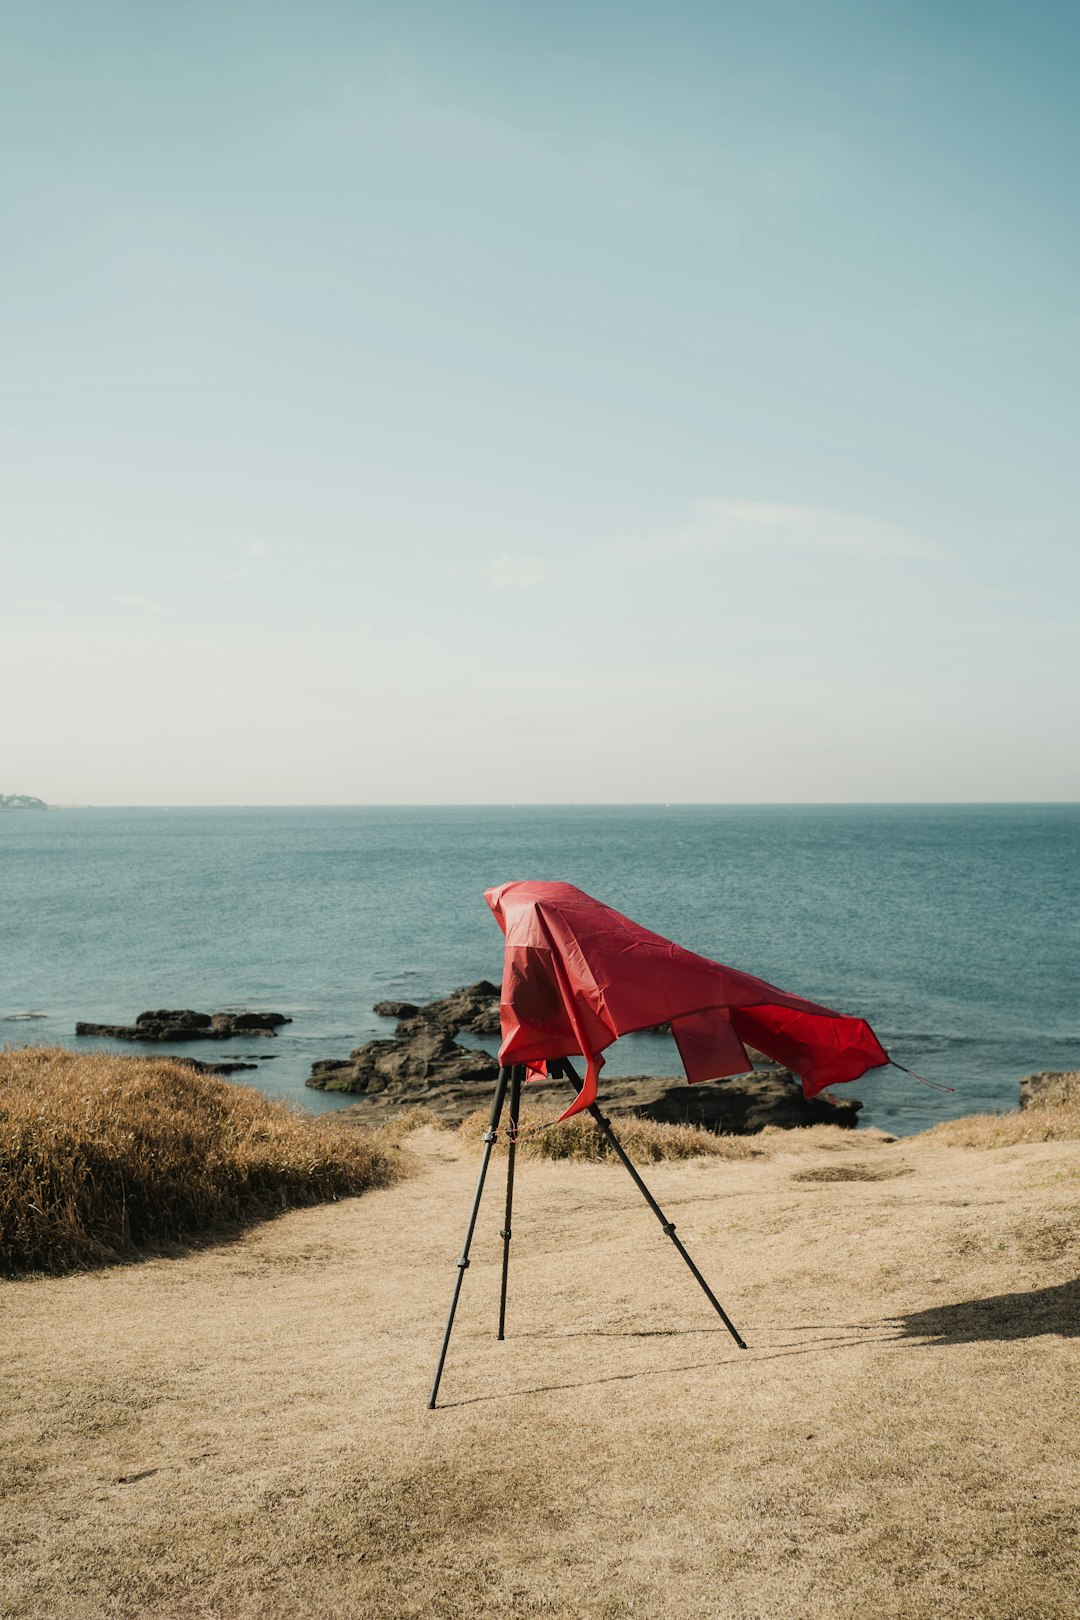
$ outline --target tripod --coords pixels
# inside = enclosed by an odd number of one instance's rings
[[[500,1068],[487,1129],[483,1136],[484,1150],[461,1255],[457,1262],[457,1273],[428,1407],[435,1407],[465,1273],[493,1148],[497,1138],[508,1089],[510,1094],[507,1179],[504,1221],[501,1237],[503,1243],[498,1338],[504,1340],[516,1148],[521,1089],[525,1074],[524,1064]],[[640,1176],[595,1102],[587,1110],[656,1216],[663,1229],[741,1350],[748,1348],[677,1235],[674,1223],[669,1221]],[[550,1078],[567,1077],[580,1091],[582,1083],[567,1059],[549,1059],[545,1067]]]

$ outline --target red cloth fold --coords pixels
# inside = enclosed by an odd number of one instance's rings
[[[582,1091],[560,1118],[569,1118],[595,1101],[603,1051],[623,1034],[669,1023],[690,1084],[747,1072],[752,1068],[744,1041],[799,1074],[807,1098],[890,1060],[867,1022],[839,1013],[687,950],[641,926],[567,883],[518,881],[492,888],[485,897],[505,936],[500,1064],[521,1063],[541,1073],[546,1059],[581,1055],[587,1063]]]

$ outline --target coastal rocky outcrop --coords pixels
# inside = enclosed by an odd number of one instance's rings
[[[862,1102],[823,1093],[807,1100],[797,1079],[787,1071],[775,1068],[692,1087],[674,1077],[601,1075],[600,1100],[605,1111],[616,1117],[631,1114],[671,1123],[692,1123],[706,1129],[733,1134],[752,1134],[770,1125],[788,1128],[822,1123],[854,1128]],[[493,1058],[482,1080],[465,1072],[451,1080],[445,1071],[429,1079],[405,1072],[407,1061],[398,1068],[392,1051],[399,1042],[371,1042],[341,1064],[320,1064],[307,1084],[318,1088],[363,1093],[364,1101],[334,1117],[348,1124],[350,1114],[357,1123],[390,1118],[403,1107],[424,1106],[453,1123],[490,1104],[497,1066]],[[572,1093],[566,1082],[536,1079],[526,1087],[526,1099],[542,1113],[554,1117],[569,1104]],[[466,1057],[472,1061],[487,1055],[471,1052]]]
[[[191,1040],[221,1040],[235,1037],[257,1035],[275,1036],[278,1027],[290,1023],[291,1019],[277,1012],[242,1011],[207,1014],[188,1009],[160,1009],[140,1013],[133,1026],[77,1022],[75,1028],[76,1036],[100,1036],[131,1041],[172,1042]]]
[[[690,1086],[684,1081],[646,1077],[612,1078],[606,1085],[612,1111],[633,1112],[660,1122],[693,1124],[709,1130],[734,1134],[752,1134],[768,1126],[794,1128],[823,1123],[853,1128],[857,1123],[862,1101],[823,1093],[807,1100],[797,1077],[787,1070],[773,1066],[744,1075]]]
[[[209,1063],[185,1055],[171,1058],[167,1060],[177,1062],[195,1070],[198,1074],[225,1077],[241,1071],[258,1069],[258,1063],[247,1061],[228,1061],[217,1063]],[[129,1061],[138,1061],[133,1058]]]
[[[461,1046],[452,1037],[463,1031],[482,1036],[499,1036],[499,988],[485,979],[432,1002],[420,1005],[404,1001],[382,1000],[373,1009],[378,1016],[397,1020],[394,1038],[371,1041],[353,1050],[347,1059],[317,1061],[306,1084],[316,1089],[358,1094],[381,1099],[389,1108],[420,1103],[450,1117],[464,1117],[483,1096],[489,1096],[498,1074],[498,1062],[489,1052]]]
[[[451,1106],[455,1098],[471,1089],[472,1095],[489,1094],[499,1071],[496,1060],[489,1053],[459,1046],[444,1029],[421,1025],[401,1038],[371,1041],[353,1050],[347,1059],[317,1061],[306,1084],[317,1089],[373,1095],[391,1093],[395,1102],[422,1102],[429,1107]]]
[[[484,980],[425,1005],[383,1000],[373,1008],[378,1016],[397,1019],[395,1038],[367,1042],[344,1059],[316,1062],[306,1084],[317,1089],[364,1095],[364,1102],[356,1106],[356,1119],[386,1118],[406,1106],[423,1106],[454,1122],[489,1103],[499,1068],[493,1055],[458,1045],[452,1037],[461,1032],[482,1036],[499,1035],[499,987]],[[795,1075],[764,1060],[751,1074],[692,1087],[671,1077],[618,1077],[605,1072],[601,1084],[602,1105],[615,1114],[635,1113],[661,1121],[695,1123],[711,1130],[747,1134],[771,1125],[791,1127],[822,1123],[854,1127],[861,1107],[860,1101],[823,1094],[807,1100]],[[529,1083],[529,1099],[554,1115],[568,1104],[571,1094],[564,1081],[539,1080]]]
[[[397,1035],[406,1035],[416,1027],[426,1025],[438,1027],[451,1035],[465,1031],[479,1035],[498,1036],[501,1032],[499,987],[484,979],[474,984],[457,990],[444,997],[423,1005],[400,1001],[379,1001],[372,1010],[379,1016],[398,1020]]]

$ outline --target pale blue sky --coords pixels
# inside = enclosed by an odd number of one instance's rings
[[[1080,479],[1077,443],[1080,8],[1070,4],[678,3],[390,4],[216,0],[181,5],[0,0],[2,537],[0,790],[100,803],[1076,799]]]

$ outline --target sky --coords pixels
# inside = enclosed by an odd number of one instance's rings
[[[0,791],[91,804],[1050,801],[1080,799],[1080,458],[1077,454],[1080,7],[1039,1],[538,1],[191,0],[181,7],[103,0],[0,0]]]

